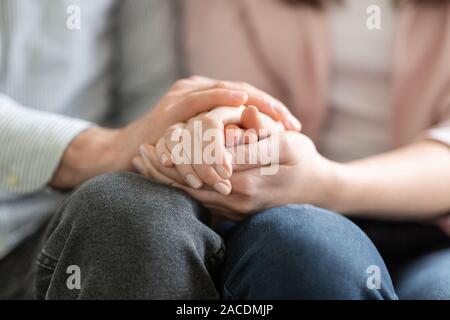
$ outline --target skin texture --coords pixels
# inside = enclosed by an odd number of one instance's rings
[[[294,203],[302,204],[307,203],[349,215],[356,214],[362,216],[395,220],[432,220],[444,216],[450,209],[450,149],[441,143],[429,140],[420,141],[391,152],[361,160],[344,164],[336,163],[325,158],[318,153],[312,141],[306,136],[297,132],[280,132],[280,167],[277,174],[269,176],[262,176],[258,168],[263,164],[249,165],[233,165],[234,172],[230,180],[233,191],[228,195],[223,195],[207,188],[195,189],[186,185],[175,168],[162,165],[153,146],[146,145],[144,157],[136,159],[141,173],[156,181],[172,185],[182,189],[201,202],[215,213],[228,219],[239,220],[264,209]],[[246,148],[248,155],[257,148],[250,148],[251,144],[244,144],[227,150],[235,157],[237,148]],[[269,148],[271,136],[255,143],[259,149]],[[448,222],[444,219],[440,223],[446,226]]]
[[[77,136],[68,147],[52,180],[50,186],[57,189],[71,189],[93,177],[104,173],[118,171],[134,171],[131,160],[138,154],[139,146],[144,143],[156,144],[167,128],[176,123],[184,122],[199,114],[210,110],[219,105],[225,105],[235,107],[250,104],[257,106],[260,111],[280,122],[289,129],[300,130],[301,125],[282,103],[269,95],[245,83],[216,81],[212,79],[194,76],[188,79],[183,79],[176,82],[169,91],[157,104],[153,109],[137,120],[120,129],[96,128],[89,129]]]
[[[163,165],[170,166],[174,165],[172,159],[177,153],[173,151],[177,144],[190,142],[189,146],[191,152],[183,152],[187,163],[180,163],[175,166],[178,172],[189,186],[195,189],[199,189],[205,184],[223,195],[229,195],[232,187],[229,179],[232,175],[232,159],[225,147],[243,143],[247,141],[258,141],[257,132],[261,134],[260,138],[265,137],[272,132],[278,132],[284,130],[283,125],[260,113],[255,106],[246,107],[242,106],[237,108],[219,107],[191,119],[186,124],[178,123],[168,128],[164,136],[160,138],[155,148],[158,157]],[[207,165],[207,158],[204,163],[195,163],[192,159],[201,159],[202,153],[206,153],[211,143],[202,139],[207,132],[215,133],[214,145],[215,165]],[[176,132],[188,137],[190,141],[186,141],[182,138],[178,139]],[[145,146],[141,151],[148,158]],[[200,135],[196,133],[195,127],[198,131],[200,125],[201,130]],[[199,146],[198,151],[195,145]],[[258,129],[268,129],[263,131]],[[193,154],[197,152],[197,157]]]

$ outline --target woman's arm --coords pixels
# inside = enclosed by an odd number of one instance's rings
[[[279,168],[275,175],[263,175],[260,168],[268,164],[258,163],[233,165],[233,175],[230,180],[233,186],[233,192],[226,197],[213,191],[201,189],[197,190],[176,184],[207,207],[228,217],[239,220],[268,208],[292,204],[309,204],[349,215],[356,214],[373,218],[405,220],[431,220],[450,212],[450,149],[443,143],[428,140],[415,143],[401,149],[362,160],[345,164],[336,163],[325,158],[318,153],[311,139],[302,134],[291,132],[281,132],[276,139],[279,147]],[[229,150],[235,160],[237,154],[247,154],[246,158],[258,158],[256,153],[266,154],[275,138],[271,136],[254,144],[240,145]],[[161,176],[176,178],[177,174],[175,169],[162,167],[154,151],[150,150],[150,159],[146,162],[149,168],[140,172],[159,182]]]
[[[336,165],[336,177],[334,181],[335,199],[330,209],[350,215],[355,213],[374,218],[403,219],[427,219],[437,217],[450,211],[450,148],[442,143],[431,140],[424,140],[391,152],[342,165]]]

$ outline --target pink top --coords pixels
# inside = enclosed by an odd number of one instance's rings
[[[222,79],[247,81],[283,100],[303,123],[305,132],[317,141],[327,111],[330,50],[330,33],[328,27],[327,10],[320,11],[304,6],[287,5],[279,0],[184,0],[184,50],[188,67],[191,73]],[[393,147],[408,143],[424,134],[450,145],[450,5],[420,8],[413,5],[406,5],[400,9],[393,67],[393,85],[391,137]],[[429,129],[445,127],[437,132]]]
[[[184,59],[191,74],[198,74],[220,79],[249,82],[281,99],[302,122],[305,132],[317,142],[322,125],[327,114],[328,86],[330,71],[330,32],[328,22],[328,10],[316,10],[307,6],[290,6],[279,0],[184,0],[183,41]],[[450,146],[450,5],[421,7],[410,4],[401,7],[398,14],[395,51],[393,60],[391,135],[392,147],[400,146],[421,138],[432,138]],[[442,226],[450,234],[450,223],[444,218]]]

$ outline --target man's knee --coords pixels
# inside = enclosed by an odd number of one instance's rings
[[[199,205],[183,192],[177,189],[167,186],[154,183],[139,175],[128,173],[113,173],[99,176],[90,180],[81,186],[74,193],[67,202],[65,209],[74,211],[80,214],[85,218],[89,218],[90,215],[94,215],[101,219],[108,217],[115,218],[120,220],[133,219],[145,219],[150,220],[158,217],[166,219],[173,218],[188,212],[195,212],[199,210]]]
[[[116,173],[99,176],[85,183],[69,197],[58,214],[50,230],[50,235],[54,238],[62,238],[52,243],[61,244],[68,240],[68,237],[76,238],[80,246],[89,246],[91,250],[100,251],[110,247],[120,245],[127,247],[129,251],[138,250],[145,248],[155,256],[159,254],[163,255],[170,250],[208,250],[204,248],[209,242],[203,239],[214,239],[214,243],[218,242],[216,234],[199,221],[198,216],[204,213],[202,206],[183,192],[170,187],[153,183],[141,176],[127,173]],[[62,247],[52,245],[56,255]]]
[[[39,259],[47,267],[41,268],[36,287],[44,294],[49,294],[53,297],[59,297],[67,292],[64,280],[66,276],[65,269],[75,263],[86,276],[82,292],[84,298],[98,297],[104,293],[108,297],[169,297],[212,296],[217,295],[206,270],[210,257],[216,258],[221,255],[222,239],[199,220],[196,215],[201,213],[202,207],[182,192],[172,188],[152,183],[144,178],[133,174],[120,173],[105,175],[95,178],[83,185],[66,201],[53,222],[48,234],[48,238]],[[192,282],[191,275],[196,274],[200,285],[196,287]],[[49,262],[54,270],[48,275]]]
[[[277,297],[298,298],[364,298],[375,297],[383,295],[382,291],[371,292],[367,286],[368,270],[371,266],[379,266],[385,284],[390,284],[390,280],[383,262],[376,249],[364,233],[348,219],[335,213],[308,205],[291,205],[268,210],[245,221],[237,230],[232,244],[228,245],[230,260],[239,261],[245,261],[246,257],[252,256],[251,265],[268,277],[257,277],[263,282],[261,287],[254,287],[255,293],[259,295],[269,288],[271,292],[266,292],[268,299],[275,293]],[[239,262],[238,267],[234,267],[232,272],[245,272],[239,268]]]
[[[64,218],[73,219],[73,223],[78,226],[82,225],[87,228],[106,229],[116,232],[123,230],[127,232],[147,233],[153,232],[152,227],[162,228],[170,224],[172,228],[176,225],[196,220],[203,208],[182,191],[163,185],[153,183],[141,176],[129,173],[113,173],[103,175],[92,179],[81,186],[73,193],[62,208]]]

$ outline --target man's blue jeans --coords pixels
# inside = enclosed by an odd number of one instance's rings
[[[251,217],[225,233],[227,256],[223,272],[223,295],[225,299],[415,299],[450,299],[450,249],[438,250],[411,260],[396,271],[394,284],[384,261],[377,248],[365,233],[353,222],[338,214],[308,205],[290,205],[284,207],[272,209]],[[396,246],[392,243],[386,246]],[[397,256],[403,255],[398,251]],[[379,274],[378,283],[376,278]]]

